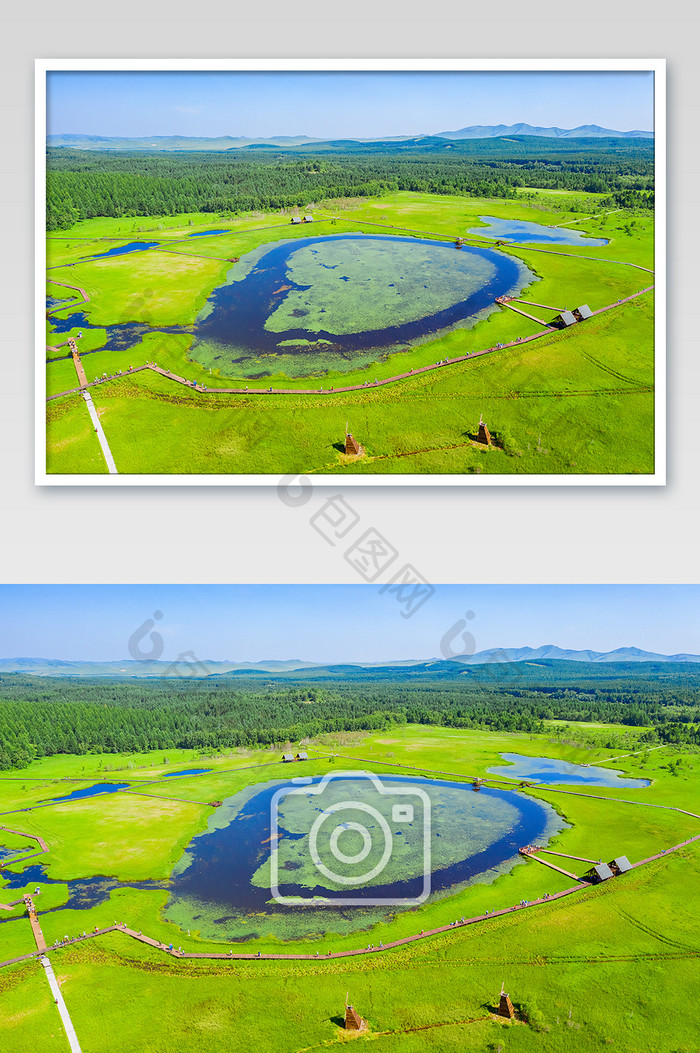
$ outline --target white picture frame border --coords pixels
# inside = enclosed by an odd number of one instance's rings
[[[619,58],[431,59],[363,58],[347,59],[292,58],[182,59],[89,59],[35,59],[35,482],[36,486],[276,486],[280,481],[280,474],[117,474],[49,474],[46,470],[46,360],[44,327],[46,274],[46,74],[55,71],[267,71],[609,71],[652,72],[654,76],[655,207],[654,277],[655,285],[654,353],[655,365],[654,424],[654,472],[646,474],[519,475],[473,474],[404,474],[376,475],[314,474],[314,484],[321,487],[394,486],[662,486],[666,484],[666,88],[666,59]]]

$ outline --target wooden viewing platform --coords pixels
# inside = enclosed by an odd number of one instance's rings
[[[601,862],[601,860],[594,860],[576,856],[547,849],[537,847],[537,852],[548,854],[552,854],[560,857],[572,859],[589,863],[595,865]]]
[[[550,329],[549,323],[547,323],[543,320],[520,309],[515,307],[509,302],[502,302],[502,305],[519,314],[535,322],[540,325],[546,326]]]
[[[526,304],[532,306],[540,307],[547,310],[551,310],[560,313],[565,309],[557,307],[550,305],[546,305],[532,301],[528,301],[517,297],[513,297],[514,302]]]
[[[519,849],[519,854],[523,855],[524,857],[532,859],[576,881],[579,881],[578,876],[546,860],[542,859],[532,851],[529,851],[524,848]]]

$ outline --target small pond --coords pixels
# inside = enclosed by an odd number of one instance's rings
[[[575,784],[630,789],[643,788],[650,785],[650,781],[626,777],[622,771],[606,768],[580,765],[564,761],[541,757],[536,758],[510,753],[502,753],[500,757],[511,763],[507,766],[488,768],[489,774],[547,784]]]
[[[203,774],[211,771],[213,769],[188,769],[174,772],[167,773],[162,777],[174,777]]]
[[[139,345],[144,335],[151,332],[176,333],[190,332],[191,328],[176,326],[154,328],[145,323],[132,322],[118,323],[106,327],[96,326],[89,321],[84,311],[70,313],[66,318],[52,318],[53,336],[65,334],[77,328],[85,331],[99,329],[107,333],[106,342],[100,347],[93,350],[81,350],[81,357],[106,351],[122,351]],[[51,361],[57,361],[63,358],[69,359],[73,357],[69,353],[63,356],[57,356]],[[133,365],[142,364],[143,359],[133,361]]]
[[[191,237],[196,237],[214,235],[218,235],[223,234],[230,233],[230,231],[225,229],[218,229],[214,230],[210,230],[190,233],[188,236]]]
[[[38,846],[35,842],[23,846],[11,848],[6,846],[0,845],[0,861],[10,859],[16,856],[24,856],[30,853],[39,851]]]
[[[55,880],[47,877],[45,867],[39,863],[25,867],[20,873],[2,871],[3,891],[10,890],[41,887],[45,885],[64,885],[68,890],[68,900],[59,906],[43,911],[41,907],[41,896],[35,900],[38,915],[65,910],[87,910],[107,901],[114,890],[122,888],[145,890],[168,888],[167,882],[148,881],[128,882],[118,880],[113,877],[100,876],[66,881]],[[4,917],[0,916],[0,924],[7,920],[12,920],[12,916]],[[117,920],[124,920],[117,915]]]
[[[128,787],[130,783],[98,783],[84,788],[75,790],[65,796],[61,796],[49,799],[53,802],[58,802],[76,800],[120,791]]]
[[[330,932],[352,932],[366,928],[402,907],[379,905],[419,897],[423,889],[425,804],[417,789],[428,795],[431,815],[430,850],[431,899],[449,894],[474,882],[490,882],[519,863],[518,848],[535,840],[544,843],[567,825],[548,804],[515,793],[491,789],[474,792],[470,784],[401,776],[382,776],[386,794],[378,798],[373,784],[363,776],[343,773],[318,791],[321,778],[308,779],[296,793],[292,784],[278,781],[249,787],[226,800],[209,819],[206,831],[192,839],[171,875],[171,895],[165,915],[184,929],[198,929],[208,938],[239,941],[256,936],[274,935],[281,939],[303,938]],[[279,828],[275,839],[271,821],[271,799],[283,786],[284,792],[279,805]],[[270,891],[274,883],[271,853],[273,841],[277,848],[276,872],[280,895],[288,902],[275,902]],[[354,903],[323,903],[324,898],[353,898]],[[320,822],[315,840],[312,832]],[[393,812],[397,801],[402,810]]]
[[[108,257],[112,257],[139,251],[143,251],[157,246],[159,242],[133,242],[124,245],[112,248],[106,252],[89,256],[82,259],[87,260],[94,260]]]
[[[482,216],[478,218],[489,225],[485,227],[476,227],[469,230],[469,234],[495,239],[501,239],[516,243],[541,243],[560,244],[572,246],[593,247],[607,245],[609,240],[584,236],[582,232],[569,228],[545,226],[537,223],[504,219],[488,216]]]

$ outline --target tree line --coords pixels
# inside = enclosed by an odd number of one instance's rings
[[[455,142],[456,153],[386,152],[303,157],[255,152],[159,154],[53,149],[47,151],[47,229],[66,230],[80,220],[101,217],[165,216],[189,212],[213,213],[272,212],[339,198],[372,197],[403,191],[509,199],[516,196],[519,186],[607,194],[606,203],[626,207],[653,208],[653,153],[648,146],[629,147],[623,150],[602,147],[564,151],[544,144],[534,151],[504,156],[501,149],[472,154]]]
[[[520,687],[515,683],[413,683],[289,685],[197,680],[124,681],[6,676],[0,679],[0,769],[21,769],[37,758],[59,754],[144,752],[155,749],[252,747],[310,738],[323,733],[360,730],[384,730],[401,723],[505,731],[544,732],[547,720],[583,721],[651,728],[644,734],[647,741],[700,744],[700,692],[697,685],[653,683],[653,678],[603,687],[536,684]]]

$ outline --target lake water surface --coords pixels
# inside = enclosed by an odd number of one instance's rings
[[[548,784],[575,784],[630,789],[643,788],[650,785],[650,781],[626,777],[623,772],[607,768],[580,765],[550,758],[536,758],[510,753],[502,753],[501,757],[510,763],[506,766],[489,768],[488,773],[514,779],[525,779],[529,781]]]
[[[175,777],[191,775],[197,775],[209,772],[213,769],[188,769],[174,772],[167,773],[162,777]]]
[[[89,787],[77,789],[66,795],[49,799],[52,801],[59,802],[88,798],[99,795],[117,792],[128,787],[129,783],[98,783]]]
[[[147,250],[154,247],[160,243],[156,242],[133,242],[121,246],[115,247],[103,253],[97,254],[83,258],[86,260],[91,260],[117,256],[134,252]]]
[[[42,911],[41,897],[36,899],[37,914],[43,914],[66,910],[88,910],[108,900],[112,892],[120,888],[127,888],[143,890],[163,889],[167,887],[167,883],[154,881],[126,882],[113,877],[99,876],[62,881],[47,877],[45,865],[33,864],[16,873],[9,871],[3,871],[4,890],[10,890],[40,887],[47,885],[65,885],[68,891],[68,899],[64,904]],[[0,916],[0,923],[13,920],[12,916],[4,917]],[[118,920],[124,920],[117,915]]]
[[[501,239],[516,243],[544,243],[594,247],[609,244],[607,239],[588,237],[573,228],[550,227],[532,222],[519,221],[480,215],[479,219],[489,225],[485,227],[476,227],[469,230],[469,234],[478,235],[486,238]]]
[[[262,375],[266,370],[300,376],[326,368],[342,370],[379,359],[391,350],[404,349],[455,327],[472,325],[493,310],[496,296],[519,292],[536,277],[520,260],[490,249],[466,247],[458,251],[453,243],[385,235],[345,234],[298,238],[265,245],[243,257],[229,272],[226,283],[213,291],[195,323],[192,355],[206,367],[217,367],[226,375]]]
[[[546,841],[567,824],[546,804],[512,792],[485,789],[475,793],[470,784],[400,776],[382,776],[382,784],[392,792],[380,804],[366,779],[342,775],[317,796],[311,791],[321,783],[319,778],[309,780],[309,789],[281,800],[277,846],[280,895],[299,898],[297,904],[274,903],[271,894],[271,801],[276,792],[290,783],[274,782],[250,787],[227,799],[209,819],[207,830],[192,840],[171,875],[172,894],[165,915],[181,927],[199,929],[210,938],[240,940],[267,933],[290,939],[326,932],[352,932],[380,920],[387,908],[357,906],[318,905],[317,898],[350,894],[361,900],[419,897],[423,884],[423,814],[418,803],[408,817],[394,822],[393,803],[404,790],[410,809],[415,803],[409,792],[417,787],[428,795],[431,804],[430,863],[432,898],[446,894],[475,881],[490,881],[519,863],[518,848],[535,840]],[[333,881],[313,863],[309,835],[310,827],[329,806],[339,809],[330,816],[329,837],[317,841],[318,856],[336,873],[343,860],[359,858],[362,871],[367,870],[388,843],[380,825],[360,810],[365,805],[383,810],[391,833],[391,852],[383,870],[362,884],[341,885]],[[355,829],[360,824],[370,833],[369,849]]]

